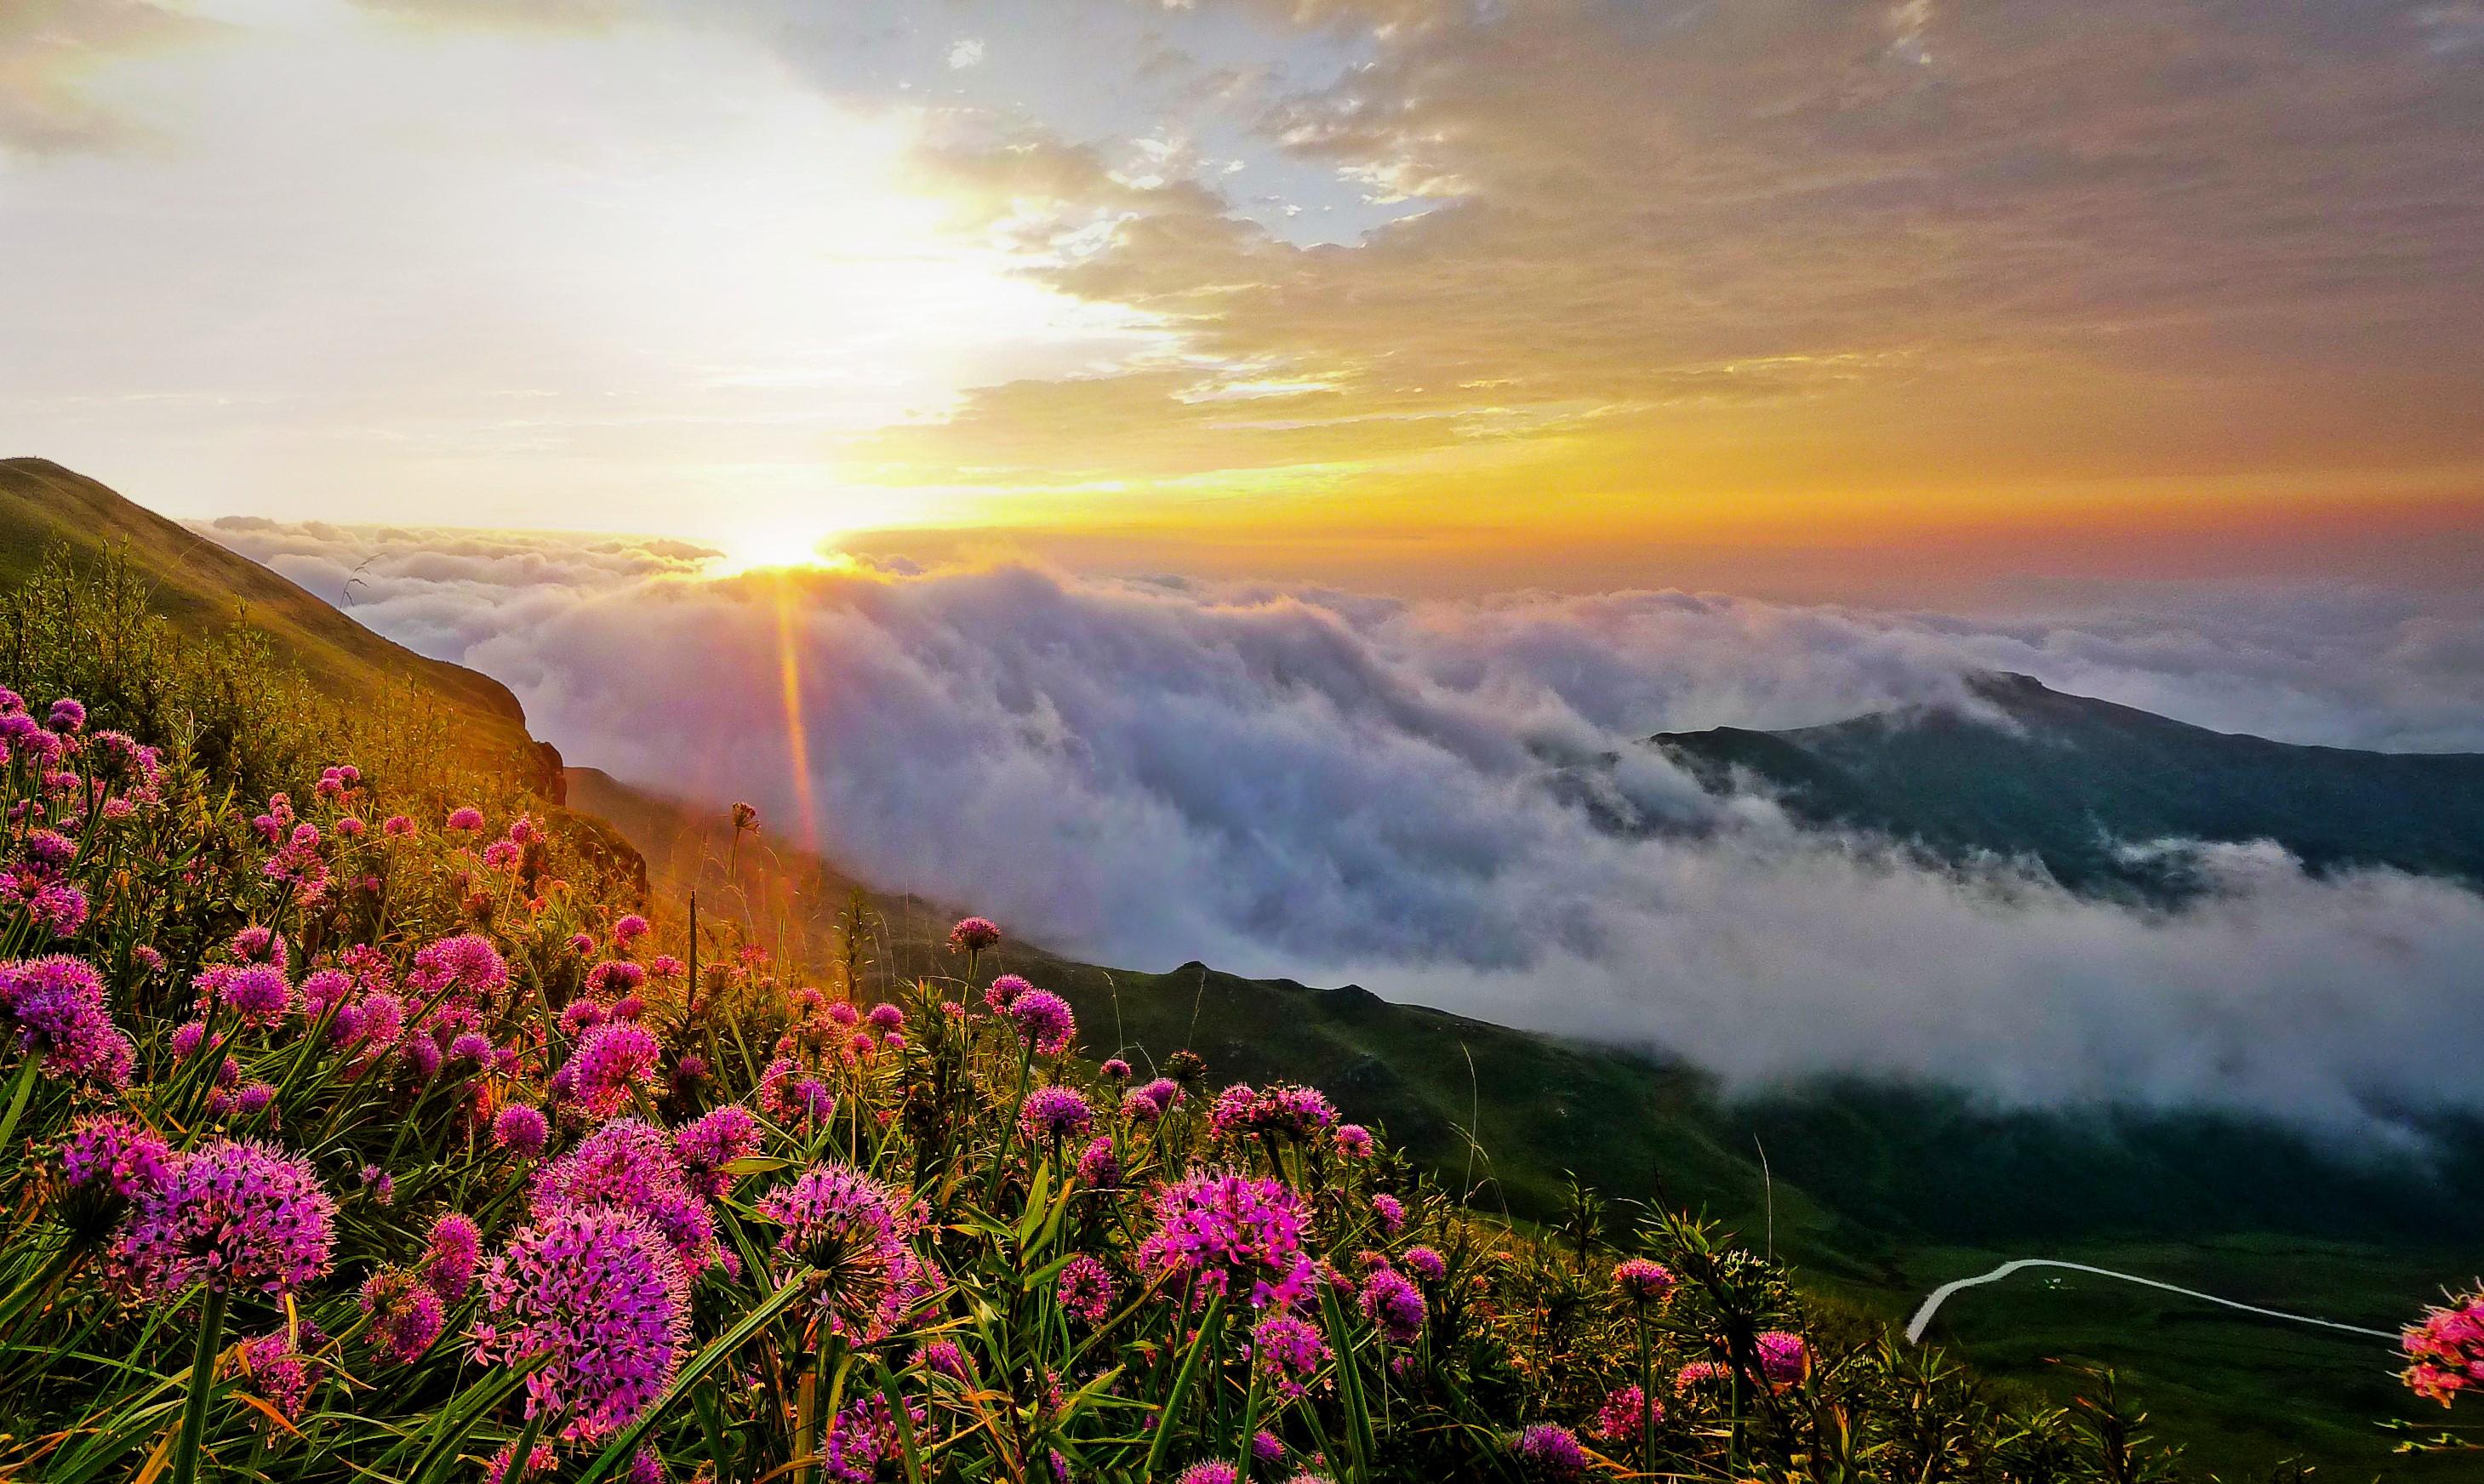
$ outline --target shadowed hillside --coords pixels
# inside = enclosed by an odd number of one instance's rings
[[[177,625],[200,632],[237,622],[264,634],[277,654],[338,697],[371,694],[384,688],[407,688],[458,713],[487,747],[536,750],[518,700],[502,684],[469,668],[424,657],[370,631],[329,603],[279,575],[138,505],[98,482],[40,458],[0,458],[0,582],[21,583],[52,551],[65,548],[80,562],[93,562],[120,549],[151,585],[153,607]]]
[[[1956,862],[1978,854],[2035,859],[2073,890],[2183,891],[2194,883],[2182,860],[2128,850],[2160,841],[2277,842],[2319,873],[2363,865],[2484,881],[2484,754],[2386,754],[2287,743],[2211,731],[2127,707],[2056,691],[2024,675],[1989,674],[1968,682],[1985,713],[1926,707],[1776,733],[1726,727],[1649,739],[1717,791],[1743,777],[1776,793],[1796,816],[1813,823],[1877,831]]]

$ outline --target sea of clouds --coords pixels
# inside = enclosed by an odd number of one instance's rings
[[[1994,667],[2203,724],[2302,742],[2407,750],[2484,749],[2484,617],[2391,593],[2215,592],[2044,618],[1987,619],[1781,604],[1666,591],[1409,602],[1325,591],[1083,577],[1024,565],[701,578],[708,555],[682,544],[225,521],[202,528],[409,646],[498,676],[569,759],[698,798],[748,797],[796,840],[806,805],[823,850],[869,880],[973,907],[1060,950],[1148,969],[1185,961],[1367,987],[1501,1022],[1666,1047],[1746,1086],[1825,1070],[1940,1078],[2016,1105],[2107,1101],[2257,1109],[2329,1130],[2383,1130],[2410,1107],[2484,1108],[2484,897],[2449,884],[2382,871],[2318,880],[2271,846],[2210,848],[2214,893],[2170,914],[2086,901],[2012,871],[1936,871],[1859,841],[1794,828],[1765,797],[1712,798],[1637,740],[1659,730],[1813,724],[1892,705],[1963,698],[1962,674]],[[1609,783],[1638,814],[1696,827],[1645,839],[1616,836],[1547,778],[1559,768],[1619,753]]]

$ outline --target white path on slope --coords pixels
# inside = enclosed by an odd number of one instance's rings
[[[2026,1268],[2041,1267],[2065,1269],[2115,1279],[2174,1293],[2262,1316],[2332,1329],[2393,1341],[2399,1338],[2398,1334],[2260,1308],[2146,1278],[2080,1263],[2046,1259],[2019,1259],[2007,1262],[1984,1274],[1945,1283],[1932,1291],[1914,1313],[1904,1332],[1909,1342],[1920,1343],[1924,1332],[1943,1302],[1961,1289],[1994,1282]]]

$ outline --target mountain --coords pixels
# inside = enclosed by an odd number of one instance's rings
[[[1772,792],[1800,821],[1882,834],[1952,862],[1993,856],[2034,860],[2072,890],[2181,896],[2199,883],[2186,854],[2150,850],[2157,842],[2277,842],[2317,873],[2376,866],[2484,883],[2484,754],[2397,754],[2293,744],[2213,731],[2124,706],[2057,691],[2025,675],[1992,673],[1970,678],[1971,707],[1917,707],[1774,733],[1729,727],[1648,739],[1715,792],[1747,780]]]
[[[276,652],[334,695],[349,697],[403,687],[459,715],[480,749],[544,752],[527,732],[522,706],[504,685],[472,669],[419,655],[374,633],[333,605],[258,563],[239,555],[122,497],[100,483],[42,458],[0,458],[0,583],[21,583],[53,551],[66,549],[74,560],[91,565],[112,553],[123,556],[152,586],[154,607],[177,625],[200,631],[238,622],[262,634]],[[546,778],[558,776],[555,753],[547,758]]]

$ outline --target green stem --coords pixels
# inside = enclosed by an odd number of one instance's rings
[[[0,1153],[9,1149],[12,1137],[29,1099],[40,1070],[40,1059],[30,1051],[24,1056],[14,1086],[6,1115],[0,1115]]]
[[[193,1484],[198,1476],[200,1455],[202,1448],[209,1406],[215,1388],[215,1369],[230,1295],[221,1289],[209,1291],[187,1383],[187,1393],[180,1440],[172,1463],[172,1484]]]

